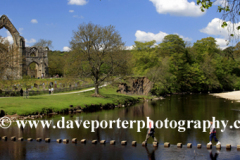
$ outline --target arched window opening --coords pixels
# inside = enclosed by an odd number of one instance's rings
[[[38,75],[39,65],[35,62],[33,62],[29,64],[28,69],[28,75],[32,78],[37,78],[40,76]]]
[[[36,57],[36,54],[35,53],[31,53],[30,56],[31,57]]]

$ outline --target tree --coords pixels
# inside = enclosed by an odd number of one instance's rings
[[[78,64],[72,67],[75,69],[72,73],[81,76],[90,76],[94,82],[95,86],[95,92],[94,96],[99,96],[99,85],[108,77],[114,74],[117,69],[126,65],[127,61],[127,57],[121,54],[124,44],[122,41],[120,34],[116,31],[114,26],[108,26],[104,27],[90,23],[86,24],[84,23],[79,26],[77,31],[73,31],[73,37],[70,43],[71,48],[74,56],[71,63]]]
[[[240,26],[234,26],[236,25],[234,24],[239,22],[238,16],[240,15],[240,1],[238,0],[221,0],[220,3],[220,5],[218,7],[218,12],[221,13],[222,13],[222,19],[224,20],[222,23],[222,28],[228,27],[228,29],[230,37],[234,36],[235,31],[240,29]],[[200,7],[202,11],[203,12],[207,9],[209,9],[216,0],[197,0],[197,4],[199,5],[200,3],[201,7]],[[233,25],[228,25],[228,21],[232,22]]]
[[[152,89],[152,93],[156,95],[161,95],[166,93],[170,93],[173,92],[174,84],[175,84],[176,76],[169,72],[170,68],[170,61],[168,57],[164,57],[166,58],[161,59],[161,61],[159,61],[158,65],[151,68],[149,70],[146,74],[146,75],[154,84]]]
[[[235,61],[236,59],[239,63],[240,61],[240,42],[238,42],[234,48],[234,52],[233,53]]]
[[[158,62],[159,57],[156,53],[156,49],[154,45],[155,45],[156,41],[154,39],[153,41],[145,42],[143,42],[135,41],[135,45],[134,46],[132,51],[131,49],[132,56],[133,54],[133,58],[134,70],[135,74],[142,75],[143,75],[149,71],[147,70],[155,66]]]
[[[234,60],[234,54],[233,56],[234,51],[234,47],[232,46],[230,46],[226,48],[223,50],[223,56],[226,57],[227,57],[228,61],[230,59]]]
[[[63,76],[64,74],[65,61],[65,60],[67,53],[68,52],[54,51],[49,51],[48,54],[49,68],[48,66],[49,72],[48,70],[49,74],[49,75],[53,76],[58,74],[59,76]]]
[[[221,51],[218,49],[218,45],[216,44],[216,40],[212,37],[206,37],[208,38],[203,38],[200,40],[196,40],[198,41],[194,43],[193,47],[196,51],[197,55],[196,56],[196,60],[199,61],[203,61],[203,59],[204,59],[206,55],[208,55],[212,58],[217,54],[215,53],[219,53]]]
[[[46,47],[50,49],[53,48],[52,43],[52,41],[50,40],[39,39],[38,42],[37,42],[32,46],[39,47]]]
[[[169,56],[175,53],[183,53],[185,49],[185,44],[182,38],[181,39],[178,35],[174,34],[170,34],[170,35],[165,36],[162,42],[162,43],[159,44],[159,48],[161,49],[163,56]]]

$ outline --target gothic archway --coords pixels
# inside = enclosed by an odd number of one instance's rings
[[[28,66],[28,73],[27,74],[32,78],[36,78],[40,77],[39,68],[39,64],[38,63],[33,61],[34,62],[31,62]]]
[[[17,79],[22,78],[23,70],[25,70],[24,61],[23,63],[23,58],[25,46],[25,42],[24,38],[20,36],[19,32],[17,30],[6,15],[2,15],[0,18],[0,29],[4,28],[3,27],[9,31],[12,36],[13,40],[13,44],[10,46],[11,50],[12,57],[11,60],[14,66],[13,67],[12,72],[16,73],[15,74],[14,79]]]
[[[2,29],[4,27],[9,31],[13,38],[13,42],[14,40],[13,45],[15,47],[23,47],[23,43],[25,46],[24,42],[24,38],[20,36],[19,32],[17,30],[6,15],[2,15],[0,19],[0,29]]]

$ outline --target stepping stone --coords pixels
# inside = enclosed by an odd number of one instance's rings
[[[37,138],[36,140],[37,142],[41,142],[43,140],[41,138]]]
[[[69,139],[63,139],[63,143],[69,143]]]
[[[153,146],[155,147],[158,147],[158,142],[153,142]]]
[[[49,143],[51,140],[50,138],[45,138],[45,142]]]
[[[16,141],[16,137],[14,136],[12,137],[11,138],[12,141]]]
[[[111,145],[115,145],[115,140],[111,140],[110,143]]]
[[[226,147],[227,150],[231,150],[231,144],[227,144]]]
[[[72,143],[77,143],[77,138],[73,138],[72,141]]]
[[[177,148],[182,148],[182,143],[177,143]]]
[[[240,145],[237,145],[237,150],[240,150]]]
[[[3,140],[7,141],[7,136],[3,136],[2,139]]]
[[[221,149],[221,144],[219,144],[217,145],[216,146],[217,149]]]
[[[86,139],[82,139],[81,142],[82,143],[86,143]]]
[[[17,139],[20,141],[23,141],[23,137],[21,137]]]
[[[121,141],[121,145],[127,145],[127,141]]]
[[[198,149],[201,149],[202,147],[201,143],[200,145],[199,143],[197,146]]]
[[[142,146],[147,146],[147,142],[146,144],[144,140],[142,143]]]
[[[57,143],[61,143],[62,141],[62,139],[57,139],[57,141],[56,139]]]
[[[132,141],[132,146],[136,146],[137,144],[137,142],[136,141]]]
[[[92,140],[92,144],[97,144],[97,140]]]
[[[192,143],[188,143],[187,146],[187,148],[192,148]]]
[[[207,149],[212,149],[212,144],[207,144]]]
[[[165,142],[164,145],[164,147],[169,148],[170,147],[170,143],[169,142]]]

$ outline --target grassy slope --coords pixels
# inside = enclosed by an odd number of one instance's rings
[[[132,96],[120,94],[116,93],[116,88],[108,87],[107,87],[105,88],[100,89],[100,94],[105,97],[104,98],[94,97],[92,97],[93,91],[86,92],[66,95],[59,95],[37,96],[33,96],[28,99],[25,99],[21,97],[5,98],[0,98],[0,110],[4,110],[7,114],[12,114],[25,115],[32,114],[35,112],[40,112],[45,108],[49,108],[54,110],[55,111],[60,111],[63,109],[69,108],[69,105],[73,105],[74,107],[80,105],[81,107],[85,107],[84,105],[94,104],[98,104],[115,103],[118,101],[122,102],[127,99],[132,99],[136,96]]]

